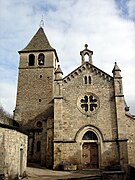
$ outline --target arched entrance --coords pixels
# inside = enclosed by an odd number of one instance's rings
[[[83,135],[82,142],[82,159],[81,157],[82,161],[83,169],[95,169],[99,168],[99,162],[98,147],[98,139],[95,133],[94,132],[89,130],[90,131],[88,131]]]

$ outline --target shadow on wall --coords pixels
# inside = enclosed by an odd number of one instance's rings
[[[5,164],[5,157],[4,146],[4,142],[0,142],[0,180],[3,176],[4,178],[4,172],[5,166],[4,168]],[[4,140],[3,139],[3,141],[4,141]]]
[[[105,152],[100,155],[98,155],[98,160],[99,168],[102,170],[108,170],[110,171],[121,170],[121,168],[119,164],[118,152],[116,142],[113,142],[108,148]],[[58,155],[57,158],[59,157],[59,162],[60,162],[55,168],[55,169],[60,170],[79,170],[84,169],[85,165],[81,162],[81,151],[76,151],[71,157],[69,151],[69,155],[67,155],[65,159],[60,157],[61,152],[60,148],[59,151],[57,148],[57,152],[56,154]]]
[[[43,121],[47,120],[48,117],[53,117],[54,115],[53,106],[51,106],[43,112],[39,114],[35,117],[33,119],[29,119],[28,121],[23,123],[21,126],[22,129],[26,131],[31,128],[34,128],[35,126],[35,122],[39,121]]]
[[[4,180],[6,178],[11,179],[11,180],[19,176],[18,175],[17,173],[15,176],[13,166],[12,167],[12,163],[11,159],[9,163],[9,158],[12,158],[8,156],[10,155],[8,154],[7,153],[7,152],[5,148],[5,139],[3,134],[3,139],[0,145],[0,180]]]
[[[114,180],[117,179],[121,180],[125,179],[129,179],[130,177],[130,176],[127,171],[126,168],[124,169],[120,166],[118,158],[118,154],[116,142],[113,142],[106,151],[102,154],[100,155],[102,156],[100,159],[99,172],[100,172],[102,177],[107,180],[114,179]],[[91,171],[88,171],[90,168],[85,169],[84,167],[86,167],[85,164],[81,163],[81,155],[80,157],[81,152],[80,151],[76,151],[72,156],[68,155],[69,156],[65,158],[67,159],[61,159],[61,161],[56,167],[57,170],[62,170],[75,171],[76,173],[76,170],[87,170],[90,174]],[[97,169],[96,167],[95,170]],[[95,172],[97,172],[96,170]]]

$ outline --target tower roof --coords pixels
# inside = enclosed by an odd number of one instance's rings
[[[116,61],[113,69],[113,71],[121,71],[117,64],[117,63]]]
[[[47,51],[54,50],[54,48],[52,48],[47,38],[47,36],[46,36],[42,27],[40,27],[37,32],[33,37],[26,47],[20,51],[19,52],[19,53],[22,52],[38,51]]]
[[[121,71],[116,62],[115,63],[114,67],[112,71],[114,77],[122,78],[121,77],[120,71],[121,73]]]
[[[55,72],[55,74],[58,73],[64,74],[63,73],[61,69],[60,65],[58,65],[58,67]]]

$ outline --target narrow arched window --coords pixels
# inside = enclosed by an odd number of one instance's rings
[[[84,83],[87,84],[87,76],[85,76],[84,79]]]
[[[43,53],[40,53],[38,57],[38,64],[40,65],[44,65],[44,61],[45,57]]]
[[[92,77],[88,76],[88,83],[91,84],[91,78]]]
[[[29,57],[29,66],[34,66],[35,62],[35,58],[34,54],[30,54]]]
[[[39,141],[37,141],[37,152],[39,152],[41,148],[41,142]]]

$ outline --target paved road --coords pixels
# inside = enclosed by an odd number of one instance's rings
[[[94,174],[97,175],[98,175],[96,171],[86,171],[80,172],[72,171],[74,172],[62,171],[58,171],[50,170],[43,168],[27,167],[27,175],[29,175],[22,180],[60,180],[64,179],[62,180],[71,179],[86,179],[86,176],[89,180],[90,179],[92,178]]]

